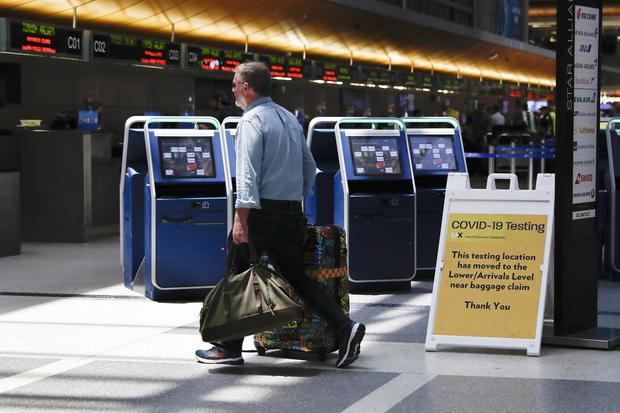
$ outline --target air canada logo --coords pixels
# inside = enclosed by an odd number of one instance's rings
[[[590,53],[592,45],[590,44],[581,44],[580,47],[579,51],[585,53]]]
[[[593,174],[584,174],[578,173],[576,179],[575,184],[578,185],[584,182],[592,182],[593,180]]]
[[[579,20],[595,20],[596,18],[596,14],[592,13],[585,12],[580,8],[578,8],[576,14],[576,19]]]

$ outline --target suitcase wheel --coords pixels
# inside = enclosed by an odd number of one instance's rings
[[[255,345],[257,352],[259,356],[264,356],[266,353],[266,348],[263,347],[259,345]]]
[[[325,361],[327,358],[327,352],[324,350],[320,350],[316,352],[319,360],[321,361]]]

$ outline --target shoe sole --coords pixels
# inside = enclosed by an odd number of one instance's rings
[[[335,367],[339,368],[344,367],[349,365],[356,361],[359,356],[360,352],[359,346],[365,334],[365,327],[362,323],[358,323],[353,326],[353,330],[350,335],[349,340],[347,344],[347,349],[345,354]],[[351,346],[352,342],[357,339],[358,344],[354,350],[352,356],[350,356],[351,350]]]
[[[237,365],[241,365],[244,363],[244,359],[241,357],[213,360],[215,359],[208,359],[202,358],[198,356],[195,356],[197,361],[200,363],[205,364],[218,364]]]

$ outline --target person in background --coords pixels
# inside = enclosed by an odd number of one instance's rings
[[[310,193],[316,175],[316,164],[307,146],[301,126],[292,113],[271,100],[271,79],[268,67],[262,62],[250,62],[239,65],[236,69],[232,89],[237,105],[245,111],[237,127],[236,151],[237,191],[236,209],[231,239],[235,246],[233,265],[238,274],[250,267],[248,248],[248,242],[252,243],[258,254],[266,253],[270,261],[291,284],[308,305],[315,309],[334,329],[340,346],[336,367],[344,367],[354,362],[360,355],[360,345],[365,333],[365,326],[350,319],[317,281],[304,275],[304,243],[307,221],[302,211],[301,202],[303,196]],[[215,343],[211,349],[195,351],[198,362],[212,364],[243,364],[242,349],[243,337],[233,340]]]
[[[320,102],[316,107],[315,113],[317,117],[320,116],[326,116],[327,114],[326,102]]]
[[[450,99],[446,99],[442,109],[441,115],[451,117],[458,121],[460,121],[460,115],[459,111],[450,106]]]
[[[544,138],[548,138],[553,137],[554,133],[554,123],[551,114],[550,108],[545,106],[541,108],[540,112],[539,123],[541,131],[541,136]]]
[[[549,116],[551,120],[551,136],[555,136],[556,128],[556,117],[555,108],[552,104],[550,107],[549,105]]]
[[[214,117],[221,122],[227,117],[232,116],[236,116],[240,115],[237,110],[231,106],[229,99],[222,93],[217,92],[212,94],[209,102],[209,109],[206,111],[206,115]]]
[[[501,113],[500,106],[496,104],[493,107],[492,112],[493,112],[490,118],[490,125],[492,129],[495,126],[504,126],[505,124],[505,118],[503,114]]]
[[[526,124],[526,131],[530,133],[533,136],[535,136],[537,131],[536,122],[536,116],[534,112],[530,111],[528,106],[526,102],[525,104],[523,104],[522,112],[525,124]]]
[[[523,105],[520,101],[516,101],[514,107],[513,111],[511,113],[511,117],[510,124],[511,130],[516,131],[523,131],[523,132],[527,130],[527,105]]]
[[[490,125],[490,119],[486,111],[484,103],[478,103],[477,107],[470,117],[471,121],[470,126],[470,133],[468,134],[468,138],[465,143],[467,152],[481,152],[486,133],[488,132]]]

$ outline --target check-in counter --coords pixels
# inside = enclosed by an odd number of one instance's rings
[[[0,134],[0,242],[0,257],[20,254],[21,250],[20,231],[20,176],[19,145],[12,134]]]
[[[21,210],[22,240],[27,241],[56,242],[83,242],[97,236],[113,234],[118,232],[119,203],[118,184],[121,160],[112,156],[112,134],[103,132],[87,132],[75,130],[50,131],[44,130],[19,131],[14,137],[19,140],[21,155]]]

